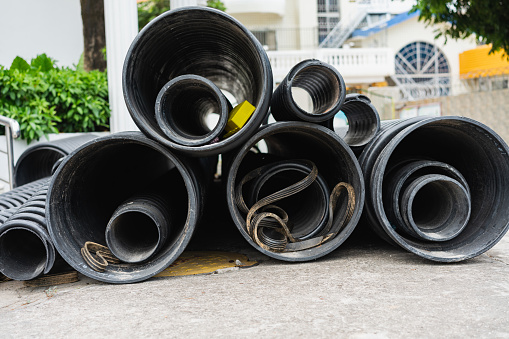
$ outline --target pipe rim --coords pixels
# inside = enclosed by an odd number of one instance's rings
[[[211,142],[223,132],[228,120],[228,116],[229,112],[227,99],[218,87],[211,81],[204,77],[192,74],[178,76],[166,83],[160,91],[156,99],[155,110],[156,119],[163,133],[173,142],[177,144],[181,144],[187,146],[200,146]],[[163,109],[164,103],[172,93],[175,87],[181,86],[187,82],[192,82],[199,83],[201,90],[208,92],[214,99],[219,109],[219,119],[213,129],[202,135],[192,135],[185,132],[177,123],[174,129]],[[187,114],[187,112],[171,112],[178,115]],[[177,119],[171,119],[172,122]]]
[[[461,233],[468,223],[470,216],[470,195],[464,186],[458,181],[452,178],[442,175],[427,175],[416,179],[413,184],[409,185],[406,191],[410,193],[408,201],[402,202],[403,209],[408,211],[405,219],[417,236],[425,240],[438,241],[446,241],[454,238]],[[467,206],[467,211],[458,224],[443,224],[442,226],[427,230],[419,226],[415,220],[412,206],[419,191],[427,185],[432,184],[441,184],[445,182],[450,185],[454,185],[457,189],[463,193],[462,197]],[[453,205],[459,201],[452,201]],[[453,228],[450,226],[456,226]]]

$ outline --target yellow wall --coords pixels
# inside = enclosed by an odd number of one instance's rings
[[[502,52],[498,52],[488,55],[491,48],[491,45],[485,45],[466,51],[459,55],[460,67],[460,74],[462,78],[475,78],[481,76],[485,76],[501,74],[509,74],[509,62],[506,57]]]

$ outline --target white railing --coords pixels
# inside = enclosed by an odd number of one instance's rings
[[[173,9],[180,8],[178,7],[197,6],[205,6],[206,4],[206,0],[170,0],[170,7]]]
[[[354,13],[344,16],[338,23],[329,33],[321,43],[320,43],[319,47],[338,48],[342,46],[344,42],[348,39],[351,34],[364,19],[367,14],[367,5],[358,5]]]
[[[368,13],[402,13],[407,11],[411,9],[415,2],[414,0],[358,0],[356,4],[367,5],[368,7]]]
[[[306,50],[300,51],[271,51],[267,52],[271,64],[275,83],[279,82],[285,77],[292,67],[301,61],[308,59],[317,59],[327,63],[338,69],[347,84],[373,82],[379,82],[384,81],[385,77],[394,74],[394,53],[392,49],[388,48],[374,48],[328,49]]]

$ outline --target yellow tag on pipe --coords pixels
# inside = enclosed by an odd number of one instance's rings
[[[255,107],[246,100],[240,104],[235,107],[229,114],[228,121],[225,128],[225,132],[223,138],[226,138],[232,135],[241,129],[247,122],[255,110]]]

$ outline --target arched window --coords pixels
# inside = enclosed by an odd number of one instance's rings
[[[436,45],[420,41],[416,41],[405,46],[395,55],[395,81],[400,88],[404,98],[410,100],[447,95],[450,93],[450,69],[446,57]]]

